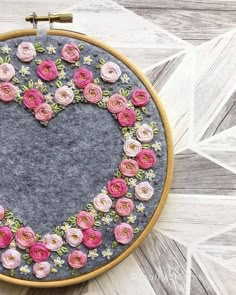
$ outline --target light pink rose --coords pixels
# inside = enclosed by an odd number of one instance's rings
[[[44,61],[38,65],[37,70],[37,74],[42,80],[46,81],[50,81],[55,80],[58,76],[58,72],[57,67],[54,61],[50,60],[46,60]]]
[[[36,277],[40,279],[44,278],[48,276],[51,270],[51,267],[49,263],[45,261],[46,262],[43,262],[35,263],[33,267],[33,272]]]
[[[5,210],[1,205],[0,207],[0,221],[4,219],[5,211]]]
[[[78,213],[77,218],[77,225],[82,229],[87,229],[93,227],[95,220],[94,221],[94,217],[91,213],[84,211],[82,211]]]
[[[15,237],[17,245],[20,249],[26,249],[34,245],[36,241],[36,236],[33,230],[29,227],[23,227],[16,231]]]
[[[143,143],[148,143],[153,140],[154,135],[153,130],[148,124],[144,124],[142,125],[138,128],[136,132],[136,136],[139,141]]]
[[[2,63],[0,66],[0,80],[3,81],[7,82],[11,80],[15,75],[15,71],[14,67],[10,64],[6,63]]]
[[[133,237],[133,227],[126,223],[122,223],[118,225],[117,225],[114,230],[114,233],[116,241],[122,244],[126,244],[130,243]]]
[[[45,122],[49,121],[53,116],[53,112],[51,107],[50,105],[46,103],[43,103],[41,104],[37,107],[34,109],[35,117],[38,121]]]
[[[68,259],[68,264],[74,269],[78,269],[82,268],[86,265],[87,261],[87,255],[81,251],[77,250],[76,250],[69,254]]]
[[[35,58],[36,56],[36,52],[35,48],[33,44],[29,42],[23,42],[18,45],[17,52],[16,54],[19,59],[24,62],[29,62]]]
[[[130,215],[133,211],[134,209],[134,205],[132,200],[127,198],[122,198],[118,200],[115,206],[115,209],[118,215],[122,216],[126,216]]]
[[[140,142],[136,140],[132,139],[127,139],[124,144],[123,149],[125,153],[128,157],[134,157],[142,150],[142,146]]]
[[[97,210],[101,212],[108,212],[112,206],[112,201],[108,195],[100,193],[101,194],[99,194],[95,197],[93,201],[94,207]]]
[[[108,110],[112,113],[118,113],[125,110],[127,106],[127,101],[125,97],[119,94],[114,94],[109,98],[107,102],[107,106]]]
[[[13,239],[13,235],[10,228],[7,226],[0,226],[0,248],[5,248],[11,243]]]
[[[80,67],[75,73],[73,77],[73,80],[76,86],[80,88],[84,88],[89,84],[93,82],[93,72],[89,70],[86,68]]]
[[[136,175],[139,169],[139,167],[136,161],[132,159],[125,159],[123,160],[122,160],[119,166],[119,169],[121,173],[125,176],[130,177],[132,177]]]
[[[131,95],[131,100],[134,106],[138,107],[142,107],[146,105],[147,105],[147,104],[149,100],[150,95],[149,94],[146,90],[142,89],[137,89],[133,91]]]
[[[70,229],[66,230],[66,240],[68,244],[73,247],[77,247],[78,245],[82,243],[83,239],[83,234],[81,230],[77,228],[68,228]]]
[[[118,112],[117,118],[119,122],[119,124],[123,127],[129,127],[134,125],[136,121],[136,114],[134,110],[130,109],[127,108],[126,110],[122,111],[119,113]]]
[[[28,89],[30,90],[26,90],[23,96],[23,102],[25,106],[29,109],[34,109],[42,103],[44,102],[44,97],[42,93],[39,90],[35,89]]]
[[[102,90],[100,86],[96,84],[90,83],[84,88],[83,93],[83,94],[87,101],[89,101],[91,103],[95,103],[99,102],[102,98],[103,97]]]
[[[127,193],[128,189],[127,185],[124,179],[120,178],[115,178],[111,180],[110,180],[107,185],[107,189],[110,195],[116,198],[122,197],[123,196]]]
[[[63,243],[63,241],[61,237],[56,234],[48,234],[43,237],[43,241],[48,249],[51,251],[57,251],[62,247]]]
[[[136,198],[142,201],[147,201],[151,199],[154,193],[154,189],[147,181],[139,183],[136,187],[135,185],[135,194]]]
[[[0,84],[0,101],[6,102],[10,102],[14,100],[17,96],[17,90],[15,86],[11,83],[7,82],[3,82],[1,83]]]
[[[66,106],[72,103],[74,98],[74,94],[72,90],[67,86],[62,86],[56,90],[54,98],[55,102],[64,106]]]
[[[155,165],[157,161],[157,159],[155,153],[154,154],[153,150],[148,149],[144,149],[136,156],[136,160],[140,168],[145,169],[153,168]]]
[[[85,230],[84,229],[83,236],[83,243],[87,248],[92,249],[97,248],[102,242],[102,233],[100,231],[90,228]]]
[[[37,242],[30,248],[29,255],[32,259],[33,261],[38,262],[46,261],[49,257],[50,256],[50,252],[49,250],[44,243]]]
[[[68,43],[63,46],[61,54],[62,58],[63,59],[70,63],[74,63],[79,60],[80,56],[80,52],[79,47],[72,43]]]
[[[7,269],[11,269],[12,270],[20,266],[21,262],[21,255],[17,250],[13,249],[9,249],[2,253],[1,258],[1,262],[3,266]]]
[[[104,81],[110,83],[114,83],[120,78],[121,74],[121,70],[119,66],[113,62],[106,62],[101,68],[101,72],[100,70],[101,77],[103,80]]]

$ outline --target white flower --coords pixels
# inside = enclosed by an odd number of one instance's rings
[[[145,205],[144,207],[143,203],[138,203],[140,204],[136,205],[136,208],[138,212],[143,213],[145,209]]]
[[[125,84],[129,83],[130,78],[129,78],[127,74],[125,74],[121,76],[121,79],[122,83],[126,83]]]
[[[46,48],[47,50],[49,55],[54,54],[56,54],[56,47],[52,46],[54,45],[50,45]]]
[[[22,90],[18,87],[16,87],[17,96],[20,96],[22,92]]]
[[[97,217],[98,213],[96,210],[96,209],[93,208],[92,210],[91,208],[89,212],[95,217]]]
[[[7,225],[10,227],[14,225],[14,220],[11,219],[7,219],[6,224]]]
[[[52,103],[53,101],[54,96],[50,93],[48,93],[45,97],[46,102],[48,103]]]
[[[1,52],[4,54],[9,54],[11,50],[11,48],[9,48],[7,44],[5,46],[1,47]]]
[[[153,129],[147,124],[142,124],[137,130],[136,132],[136,136],[139,141],[143,143],[148,143],[153,140],[154,134]]]
[[[126,139],[130,139],[132,137],[132,133],[128,132],[127,131],[124,135],[125,140]]]
[[[114,254],[113,253],[108,247],[106,250],[102,251],[103,258],[104,257],[106,257],[109,261],[110,257]]]
[[[88,254],[88,258],[89,257],[93,260],[100,255],[97,253],[97,249],[93,249],[95,250],[90,250]]]
[[[132,225],[135,221],[136,219],[136,215],[135,217],[132,213],[131,215],[127,217],[127,219],[128,223],[132,223]]]
[[[41,87],[42,85],[43,87],[43,83],[39,78],[38,81],[34,83],[34,84],[37,89]]]
[[[63,260],[59,257],[55,258],[53,261],[55,266],[60,267],[62,267],[65,262],[64,260]]]
[[[61,79],[65,79],[66,75],[66,72],[63,70],[61,70],[58,75],[58,77],[61,81]]]
[[[29,69],[30,68],[22,65],[20,71],[19,72],[23,77],[30,74]]]
[[[155,174],[154,174],[152,169],[151,169],[145,173],[145,178],[151,181],[155,178]]]
[[[26,275],[26,274],[30,273],[30,270],[28,266],[26,265],[21,267],[20,266],[20,271],[21,273]]]
[[[112,218],[108,215],[104,215],[106,216],[102,217],[103,224],[109,225],[112,221]]]
[[[76,87],[73,80],[69,80],[71,81],[67,82],[68,87],[72,88],[70,89],[75,89]]]
[[[80,66],[80,62],[78,60],[76,63],[75,61],[75,66],[78,67]]]
[[[61,228],[61,229],[65,231],[71,228],[71,227],[68,223],[64,223],[63,227],[62,225]]]
[[[154,142],[156,143],[152,144],[152,148],[153,147],[155,151],[161,151],[161,143],[159,142]]]
[[[131,188],[135,187],[137,183],[137,179],[133,178],[129,178],[128,183],[130,187]]]
[[[83,63],[84,64],[90,65],[93,60],[92,60],[90,55],[85,57],[84,56]]]
[[[10,243],[9,248],[13,249],[17,248],[15,247],[17,246],[15,241],[14,240]]]

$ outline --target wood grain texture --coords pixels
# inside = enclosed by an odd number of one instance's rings
[[[87,293],[88,291],[88,283],[84,283],[82,284],[69,287],[62,288],[44,289],[31,288],[24,294],[27,295],[82,295]]]

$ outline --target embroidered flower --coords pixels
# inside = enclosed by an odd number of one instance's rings
[[[151,169],[145,172],[145,178],[151,181],[155,178],[155,175],[152,169]]]
[[[122,197],[123,196],[127,193],[128,189],[127,185],[124,179],[120,178],[115,178],[111,180],[110,180],[107,185],[107,189],[110,195],[116,198]]]
[[[64,223],[63,227],[62,225],[61,228],[63,231],[66,231],[72,227],[67,223]]]
[[[86,68],[80,67],[75,73],[73,77],[73,80],[77,87],[82,88],[84,88],[89,84],[93,82],[93,72],[89,70]]]
[[[56,46],[55,48],[52,44],[47,47],[46,48],[49,55],[54,54],[56,54]]]
[[[136,208],[138,212],[143,213],[145,209],[145,205],[144,207],[143,203],[138,203],[140,204],[136,205]]]
[[[142,146],[140,142],[136,140],[129,138],[131,139],[127,139],[124,144],[123,149],[125,153],[128,157],[134,157],[142,150]]]
[[[39,78],[34,84],[36,88],[39,88],[43,86],[43,83]]]
[[[65,262],[64,260],[63,260],[59,257],[55,258],[53,261],[55,266],[58,267],[62,267]]]
[[[12,270],[20,266],[21,262],[21,255],[17,250],[13,249],[9,249],[2,253],[1,258],[1,262],[4,268],[5,267],[6,269],[10,269]]]
[[[30,67],[22,66],[21,65],[21,70],[20,68],[19,72],[24,78],[26,75],[30,75],[29,68]]]
[[[83,60],[83,64],[90,65],[93,60],[92,59],[90,55],[89,56],[85,56]]]
[[[28,265],[24,265],[26,266],[22,266],[20,267],[20,271],[21,273],[26,275],[30,273],[30,269],[29,269]]]
[[[116,63],[112,62],[107,62],[101,67],[101,71],[100,72],[102,80],[109,83],[114,83],[119,79],[121,75],[121,71],[119,66]]]
[[[102,194],[99,194],[94,198],[93,203],[96,210],[103,212],[108,212],[110,209],[112,205],[112,201],[108,195],[100,193]]]
[[[156,152],[159,151],[161,151],[161,143],[159,142],[154,142],[156,143],[152,144],[152,146]]]
[[[42,80],[46,81],[50,81],[55,80],[58,76],[58,71],[56,65],[54,61],[48,59],[48,60],[43,61],[42,63],[38,65],[37,70],[37,74]]]
[[[127,101],[125,97],[119,94],[115,94],[108,98],[107,105],[108,110],[112,113],[118,113],[125,110],[127,106]]]
[[[136,136],[139,141],[143,143],[148,143],[153,140],[154,135],[153,130],[148,124],[144,124],[140,126],[136,131]]]
[[[67,82],[67,84],[71,89],[75,89],[75,87],[76,89],[75,84],[73,80],[69,80],[71,81]]]
[[[43,278],[47,277],[49,275],[51,268],[50,264],[49,263],[45,261],[46,262],[43,262],[35,263],[33,267],[33,272],[36,277],[40,279]]]
[[[130,243],[130,242],[133,238],[133,227],[126,223],[122,223],[118,225],[117,225],[114,230],[114,233],[116,241],[122,244],[126,244]]]
[[[122,160],[119,166],[119,169],[120,171],[124,176],[131,177],[136,175],[139,169],[139,167],[136,161],[132,159],[126,159]]]
[[[29,62],[33,60],[36,56],[36,52],[35,48],[33,44],[29,42],[23,42],[18,45],[17,52],[16,54],[19,59],[23,62]]]
[[[152,150],[148,149],[144,149],[136,156],[136,160],[140,168],[144,169],[148,169],[154,167],[157,161],[155,153]]]
[[[132,214],[131,215],[127,217],[128,224],[129,223],[135,224],[134,223],[137,217]]]
[[[9,47],[8,47],[7,43],[5,46],[1,47],[1,52],[4,54],[9,54],[12,49]]]
[[[67,243],[71,245],[72,247],[76,247],[80,244],[82,243],[83,239],[83,234],[81,230],[77,228],[71,228],[66,231],[66,239]]]
[[[56,90],[54,98],[55,102],[64,106],[66,106],[72,103],[74,98],[74,94],[72,90],[67,86],[62,86]]]
[[[77,218],[77,225],[82,229],[87,229],[93,227],[95,220],[94,221],[94,217],[91,213],[84,211],[82,211],[78,213]]]
[[[36,240],[36,237],[34,231],[29,227],[23,227],[16,231],[15,237],[17,245],[20,249],[26,249],[30,247],[35,244]]]
[[[13,239],[13,235],[10,228],[7,226],[0,226],[0,248],[3,249],[7,247],[11,242]]]
[[[88,257],[92,259],[90,260],[93,260],[99,256],[98,252],[97,254],[97,249],[92,249],[94,250],[89,250]]]
[[[1,65],[0,63],[0,80],[6,82],[10,81],[15,75],[15,71],[14,67],[10,64],[6,63],[2,63]]]
[[[72,63],[76,62],[80,57],[80,52],[79,47],[72,43],[68,43],[63,46],[61,54],[62,58],[63,59],[67,61],[67,62]]]
[[[76,250],[69,254],[68,259],[68,264],[74,269],[79,269],[85,266],[87,262],[87,255],[81,251]]]
[[[4,102],[10,102],[14,100],[17,96],[17,92],[16,88],[12,83],[8,82],[3,82],[1,83],[0,84],[0,100]]]
[[[83,243],[87,248],[92,249],[98,247],[102,242],[102,233],[100,231],[90,228],[83,231]]]
[[[63,70],[61,70],[58,74],[58,78],[61,80],[66,78],[66,72]]]
[[[133,126],[136,121],[136,114],[134,110],[130,109],[127,108],[126,110],[122,111],[119,113],[118,112],[117,118],[119,122],[122,127],[128,127]]]
[[[83,94],[87,101],[89,101],[91,103],[95,103],[99,102],[102,98],[103,97],[102,90],[100,86],[92,83],[90,83],[84,88],[83,93]]]
[[[123,82],[121,83],[128,84],[130,79],[127,74],[125,74],[121,76],[121,80]]]
[[[147,201],[151,199],[154,193],[154,190],[152,186],[146,181],[138,184],[135,188],[135,194],[136,198],[142,201]]]
[[[104,225],[110,225],[110,223],[114,220],[109,216],[111,215],[106,215],[101,218],[103,219],[101,219]]]
[[[56,234],[48,234],[43,237],[43,241],[48,249],[51,251],[57,251],[62,247],[63,243],[63,241],[61,237]]]
[[[118,200],[115,206],[115,209],[118,215],[122,216],[126,216],[130,215],[133,211],[134,209],[134,205],[132,200],[127,198],[122,198]]]
[[[51,93],[47,93],[49,94],[45,95],[45,101],[50,104],[53,103],[54,97]]]
[[[38,90],[33,88],[32,89],[26,90],[23,96],[23,102],[26,107],[30,109],[34,109],[42,103],[43,103],[44,99],[44,97],[42,93]]]
[[[53,112],[50,105],[46,103],[43,103],[41,104],[37,107],[34,109],[35,117],[38,121],[45,122],[49,121],[52,117],[53,116]]]
[[[106,250],[102,251],[103,258],[104,257],[108,259],[106,260],[109,260],[113,254],[113,253],[108,247]]]
[[[0,207],[0,221],[4,219],[5,211],[5,210],[1,205]]]
[[[133,91],[131,95],[131,99],[134,106],[138,107],[142,107],[146,105],[147,105],[147,104],[149,100],[150,95],[149,94],[146,90],[142,89],[137,89]]]
[[[32,259],[33,261],[37,262],[41,262],[45,261],[49,258],[50,254],[50,252],[49,250],[44,243],[37,242],[39,243],[36,243],[30,248],[29,255]]]
[[[131,188],[135,187],[137,182],[137,179],[133,178],[129,178],[128,183],[128,184],[130,187]]]

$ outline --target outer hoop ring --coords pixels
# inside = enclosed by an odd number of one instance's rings
[[[156,92],[151,84],[142,72],[126,57],[118,51],[100,41],[93,38],[76,32],[63,30],[55,30],[48,30],[47,33],[49,35],[69,37],[87,42],[103,49],[114,56],[130,68],[130,69],[141,81],[149,91],[160,113],[165,132],[167,145],[167,165],[166,178],[159,204],[149,222],[142,233],[133,244],[120,255],[109,263],[93,271],[75,278],[70,279],[46,282],[42,282],[22,280],[0,274],[0,280],[10,283],[28,287],[46,288],[61,287],[77,284],[93,278],[107,271],[118,264],[126,258],[142,243],[157,221],[166,202],[170,188],[173,174],[174,161],[173,152],[173,144],[170,126],[164,109],[160,101]],[[0,41],[4,41],[13,38],[33,35],[37,35],[37,30],[33,29],[24,29],[22,30],[12,31],[0,35]]]

